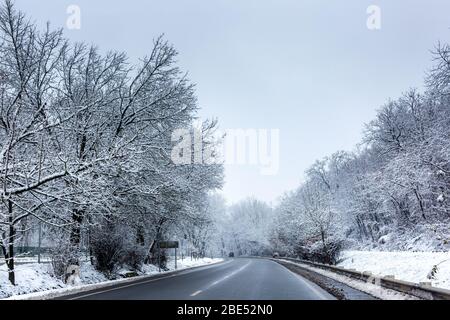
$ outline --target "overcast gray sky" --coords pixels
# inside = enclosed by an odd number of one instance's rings
[[[316,160],[340,149],[351,150],[361,140],[363,124],[373,119],[376,109],[390,97],[394,98],[411,87],[422,87],[424,73],[431,65],[430,51],[438,41],[447,42],[450,37],[450,0],[371,1],[361,0],[184,0],[145,1],[79,0],[16,0],[17,6],[39,23],[50,21],[54,28],[66,27],[67,7],[73,3],[81,8],[81,29],[64,32],[68,38],[97,44],[101,49],[126,51],[134,61],[150,52],[153,38],[163,33],[179,52],[179,63],[183,70],[189,71],[189,78],[197,84],[197,93],[202,117],[218,117],[222,128],[280,128],[280,168],[277,175],[263,177],[257,167],[230,165],[226,167],[226,182],[223,193],[231,203],[251,195],[269,202],[274,201],[285,191],[295,188],[301,181],[304,170]],[[368,5],[378,5],[381,10],[381,30],[369,30],[365,24],[368,16],[366,12]]]

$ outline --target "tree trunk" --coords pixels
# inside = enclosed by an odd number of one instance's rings
[[[91,229],[92,223],[92,217],[88,215],[87,219],[89,224],[88,223],[87,234],[87,242],[89,258],[91,265],[94,265],[94,256],[92,246],[92,227]]]
[[[81,225],[84,218],[85,210],[75,208],[72,212],[72,219],[74,223],[71,229],[70,242],[73,247],[80,247],[81,235]],[[79,153],[78,157],[82,163],[86,158],[85,150],[86,148],[87,137],[85,133],[82,133],[80,139]],[[79,113],[78,118],[80,119],[81,115]]]
[[[414,189],[414,191],[417,201],[418,201],[421,212],[422,217],[426,220],[425,212],[422,198],[420,194],[418,193],[417,189]]]
[[[321,239],[323,244],[323,248],[324,256],[325,254],[326,263],[331,264],[331,258],[330,258],[326,242],[326,238],[325,231],[321,226],[320,234],[321,232]]]
[[[145,240],[144,231],[142,227],[143,226],[138,226],[137,230],[136,231],[136,244],[143,246],[145,245]]]
[[[151,241],[147,254],[144,260],[144,263],[147,264],[154,264],[156,263],[156,259],[159,259],[159,257],[155,257],[155,248],[158,249],[157,247],[157,243],[160,239],[160,232],[161,228],[159,225],[157,228],[156,237],[155,239]]]
[[[84,217],[84,210],[78,209],[74,209],[72,213],[72,219],[74,223],[72,227],[70,237],[70,241],[71,245],[75,247],[79,247],[81,238],[81,225],[83,221]]]
[[[7,260],[8,274],[8,278],[11,284],[15,286],[15,281],[14,260],[14,247],[15,233],[15,229],[13,224],[13,220],[12,201],[8,200],[9,225],[8,246],[7,253],[4,255]]]

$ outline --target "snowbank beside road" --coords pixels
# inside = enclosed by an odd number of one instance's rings
[[[39,264],[35,263],[16,266],[16,281],[17,285],[13,286],[9,283],[7,269],[5,265],[0,265],[0,298],[25,299],[38,299],[41,297],[50,295],[53,291],[57,295],[76,291],[84,288],[89,289],[93,289],[99,286],[106,286],[113,283],[125,281],[131,281],[136,278],[121,279],[117,280],[109,280],[101,273],[97,271],[91,266],[89,262],[85,262],[81,265],[80,276],[80,284],[76,286],[67,285],[53,275],[51,264]],[[223,261],[223,259],[217,258],[212,258],[194,259],[186,258],[183,260],[178,260],[177,267],[178,270],[215,263]],[[158,267],[151,265],[145,265],[140,275],[145,276],[158,274]],[[169,272],[174,270],[174,261],[169,260],[168,264]]]
[[[406,251],[392,252],[366,251],[344,251],[341,256],[341,261],[338,266],[348,269],[355,269],[359,271],[368,271],[377,276],[393,275],[397,279],[408,281],[416,283],[423,282],[431,282],[433,286],[448,289],[450,289],[450,252],[410,252]]]
[[[0,298],[32,292],[54,289],[63,287],[64,283],[53,276],[52,275],[51,264],[41,264],[34,263],[30,264],[16,265],[15,269],[16,273],[15,276],[17,285],[13,286],[9,283],[6,265],[0,265]]]
[[[56,277],[54,275],[51,263],[44,263],[40,264],[36,263],[31,263],[29,264],[20,264],[15,267],[16,286],[12,286],[9,282],[7,269],[5,264],[0,266],[0,298],[3,298],[11,296],[43,291],[67,287],[65,283]],[[89,284],[107,281],[107,278],[102,274],[97,271],[87,262],[83,262],[81,266],[80,281],[83,284]]]

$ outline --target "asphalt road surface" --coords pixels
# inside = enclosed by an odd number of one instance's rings
[[[150,278],[134,283],[130,283],[81,293],[65,297],[65,299],[91,299],[100,300],[121,299],[146,300],[157,299],[184,300],[195,299],[202,300],[215,299],[220,300],[224,299],[231,300],[275,300],[279,299],[294,300],[314,300],[335,299],[334,297],[315,284],[290,271],[276,262],[266,259],[237,258],[228,260],[218,264],[183,271],[156,278]]]

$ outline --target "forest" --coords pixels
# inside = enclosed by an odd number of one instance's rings
[[[418,250],[445,251],[449,249],[450,234],[448,228],[450,211],[450,45],[438,43],[432,52],[433,67],[425,74],[424,90],[409,89],[396,99],[390,99],[378,109],[375,119],[364,126],[362,141],[356,146],[354,151],[338,151],[312,164],[303,176],[303,182],[294,190],[285,193],[274,207],[271,214],[263,215],[264,210],[259,209],[260,215],[257,225],[253,223],[254,213],[262,204],[247,206],[249,202],[238,204],[245,212],[238,221],[247,221],[247,228],[236,222],[234,230],[246,230],[238,233],[244,238],[234,237],[240,243],[233,248],[245,248],[244,253],[254,251],[256,241],[259,245],[257,250],[260,254],[268,248],[283,255],[315,260],[327,263],[336,263],[339,259],[339,252],[343,249],[395,250],[412,251]]]
[[[153,50],[137,62],[131,60],[125,52],[108,52],[87,43],[69,41],[60,30],[48,26],[42,30],[8,0],[0,6],[0,251],[6,267],[9,284],[16,284],[16,258],[37,250],[49,256],[55,276],[63,280],[68,266],[79,265],[86,256],[95,269],[110,278],[123,266],[136,271],[149,264],[164,268],[169,252],[157,253],[157,242],[165,240],[181,240],[183,248],[181,254],[194,256],[271,256],[275,253],[332,264],[338,263],[340,252],[345,249],[449,251],[450,187],[450,45],[438,43],[432,51],[433,67],[427,71],[422,89],[410,89],[379,107],[375,118],[364,126],[362,140],[352,151],[338,151],[312,164],[306,172],[294,172],[302,181],[295,190],[287,191],[273,206],[254,196],[229,205],[220,193],[225,180],[223,163],[216,157],[222,141],[216,134],[219,124],[216,118],[199,122],[199,106],[194,85],[178,65],[176,48],[163,35],[151,41]],[[193,136],[191,150],[191,161],[173,162],[173,149],[181,142],[172,135],[178,130],[187,131]],[[194,145],[200,138],[202,150]]]
[[[1,251],[8,269],[8,277],[11,284],[15,284],[15,256],[36,243],[37,233],[42,234],[43,246],[47,246],[56,276],[63,278],[68,265],[77,265],[86,251],[96,269],[110,275],[123,263],[138,269],[144,263],[155,263],[155,242],[176,234],[199,237],[205,223],[209,221],[205,210],[209,192],[221,187],[223,180],[223,167],[219,164],[174,165],[171,160],[172,132],[180,127],[199,131],[204,144],[213,149],[215,141],[211,136],[218,121],[206,120],[196,129],[192,125],[197,116],[198,105],[194,86],[176,64],[177,50],[161,36],[153,41],[153,50],[137,64],[132,63],[123,52],[102,52],[99,48],[83,43],[72,43],[64,38],[62,30],[53,30],[49,25],[42,31],[10,1],[4,1],[0,8],[0,162],[1,202],[0,219]],[[196,238],[190,242],[197,253],[203,250]]]

